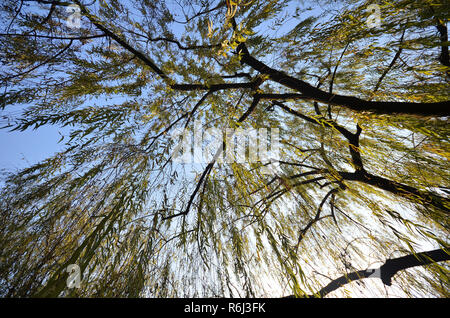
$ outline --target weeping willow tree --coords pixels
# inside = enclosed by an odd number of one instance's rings
[[[335,1],[214,1],[198,0],[180,1],[116,0],[82,1],[20,0],[1,3],[1,99],[3,129],[21,131],[52,125],[69,130],[60,142],[62,151],[21,171],[6,174],[0,197],[0,294],[4,297],[189,297],[372,296],[449,297],[448,253],[449,239],[449,101],[448,2],[435,0],[379,2],[349,0]],[[227,142],[203,163],[181,163],[174,160],[179,140],[172,133],[178,129],[192,130],[200,123],[200,129],[278,129],[280,150],[275,169],[266,161],[223,160]],[[70,288],[68,267],[76,263],[82,272],[80,288]]]

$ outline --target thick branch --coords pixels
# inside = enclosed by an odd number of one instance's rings
[[[427,265],[443,261],[447,261],[450,260],[450,256],[447,248],[445,249],[439,249],[415,254],[411,254],[395,259],[388,259],[380,268],[356,271],[342,276],[334,280],[313,295],[305,296],[308,298],[317,297],[322,297],[353,281],[368,278],[380,278],[384,284],[390,286],[392,278],[397,272],[408,268]],[[291,295],[286,297],[291,298],[296,296]]]
[[[304,120],[314,124],[324,124],[337,130],[348,140],[349,144],[349,150],[352,158],[352,162],[354,166],[356,171],[360,171],[364,170],[362,160],[359,149],[359,137],[361,132],[361,128],[358,124],[356,133],[353,133],[346,129],[345,127],[341,126],[331,119],[327,119],[323,117],[316,118],[312,118],[301,113],[293,109],[278,101],[274,101],[273,104],[278,106],[287,112]],[[265,98],[269,94],[262,94]],[[275,94],[270,94],[271,95],[277,95]],[[257,95],[260,97],[262,95]]]
[[[81,13],[88,18],[91,22],[93,24],[100,30],[108,36],[113,39],[123,47],[127,50],[132,53],[142,61],[148,66],[163,79],[168,79],[167,75],[148,57],[143,53],[131,46],[128,42],[117,35],[104,26],[98,21],[95,18],[86,8],[79,0],[73,0],[80,8]]]
[[[228,89],[236,89],[247,88],[254,89],[258,87],[263,81],[259,78],[258,78],[251,82],[233,83],[229,83],[209,84],[211,85],[203,84],[172,84],[171,87],[172,89],[182,91],[205,90],[212,90],[214,91]]]
[[[415,202],[425,205],[431,205],[448,213],[450,212],[450,200],[430,192],[422,191],[413,187],[405,185],[401,183],[381,177],[373,175],[364,171],[352,173],[346,172],[339,172],[340,176],[345,180],[350,181],[357,181],[374,186],[378,188],[403,197]]]
[[[439,58],[440,62],[444,65],[450,67],[450,58],[448,45],[444,44],[444,43],[448,42],[448,31],[447,27],[442,21],[438,20],[439,25],[438,23],[437,27],[438,31],[440,34],[440,39],[442,43],[441,48],[441,54]]]
[[[345,135],[349,142],[349,149],[352,159],[352,163],[354,167],[357,172],[362,171],[364,171],[364,169],[360,151],[359,148],[359,137],[362,131],[361,127],[357,124],[357,130],[355,134]]]
[[[250,74],[251,73],[243,72],[235,72],[235,74],[231,75],[223,75],[220,77],[225,78],[232,78],[245,77],[249,79],[250,81],[252,78]]]
[[[359,181],[374,186],[378,188],[420,203],[426,205],[431,205],[446,212],[450,212],[450,200],[429,192],[422,191],[412,187],[381,177],[373,175],[365,171],[359,149],[359,137],[361,132],[361,128],[358,124],[356,133],[352,133],[345,128],[330,120],[323,118],[315,119],[302,114],[281,103],[276,101],[275,104],[286,111],[311,123],[317,124],[322,123],[329,125],[339,131],[349,142],[349,149],[352,159],[353,165],[356,171],[354,173],[340,172],[340,176],[345,180],[352,181]]]
[[[446,25],[446,22],[435,16],[436,23],[437,23],[436,27],[439,33],[441,42],[441,53],[439,57],[439,61],[440,61],[442,65],[449,67],[450,67],[450,58],[448,44],[448,29]],[[435,15],[435,11],[432,6],[429,6],[429,7],[434,16]],[[447,75],[450,76],[450,71],[447,71]]]
[[[249,66],[263,74],[268,75],[270,79],[292,89],[301,92],[305,98],[333,105],[343,106],[356,111],[367,111],[382,114],[411,114],[425,116],[446,116],[450,115],[450,101],[437,102],[433,103],[392,102],[370,101],[364,100],[356,97],[334,94],[323,91],[313,86],[306,82],[288,75],[283,72],[274,69],[251,56],[247,48],[244,43],[240,43],[237,50],[241,57],[241,63],[245,64]]]
[[[81,13],[85,16],[100,30],[106,35],[113,39],[125,49],[132,53],[149,67],[163,79],[168,81],[170,83],[168,76],[148,57],[143,53],[130,45],[127,41],[114,33],[104,26],[91,15],[87,9],[77,0],[74,1],[80,6]],[[262,78],[258,78],[252,82],[240,83],[228,83],[207,85],[205,84],[169,84],[172,89],[184,91],[199,90],[219,90],[226,89],[247,88],[251,88],[253,89],[259,86],[262,82]],[[149,39],[151,40],[158,41],[163,40],[175,43],[182,49],[189,49],[193,48],[183,47],[178,41],[166,38]],[[207,48],[202,46],[198,46],[195,48]]]

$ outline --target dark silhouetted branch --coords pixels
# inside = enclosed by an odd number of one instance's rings
[[[152,38],[145,36],[145,38],[152,42],[156,42],[161,41],[173,43],[177,45],[179,49],[187,51],[188,50],[208,49],[211,49],[217,47],[221,47],[221,44],[203,45],[193,45],[185,46],[183,45],[178,41],[174,39],[162,37]]]
[[[401,46],[403,42],[405,31],[403,31],[400,41],[399,48],[397,51],[388,67],[387,67],[380,77],[375,86],[374,91],[375,92],[378,90],[384,78],[387,74],[392,68],[395,64],[398,58],[399,58],[403,48]]]
[[[211,9],[207,9],[199,12],[195,14],[191,17],[186,19],[186,21],[179,21],[175,20],[175,22],[182,24],[186,24],[190,22],[192,20],[202,15],[210,13],[216,10],[226,6],[226,1],[221,1],[217,6]]]
[[[371,185],[377,188],[384,190],[393,194],[401,196],[410,200],[413,202],[419,203],[423,205],[430,205],[449,213],[450,211],[450,200],[428,191],[423,191],[413,187],[391,180],[368,173],[365,171],[358,171],[353,173],[347,172],[339,172],[339,174],[344,180],[351,181],[356,181]]]
[[[289,88],[293,89],[303,94],[303,98],[334,105],[343,106],[352,110],[359,111],[365,111],[382,114],[409,114],[425,116],[448,116],[450,113],[450,101],[437,102],[433,103],[392,102],[374,101],[365,100],[355,97],[329,93],[315,87],[306,82],[288,75],[283,72],[273,69],[250,55],[249,51],[244,43],[240,43],[237,48],[237,52],[241,58],[241,63],[249,66],[263,74],[268,75],[269,79]]]
[[[43,62],[25,71],[18,74],[12,75],[8,77],[1,79],[7,81],[8,80],[25,75],[30,73],[40,67],[45,65],[49,63],[61,55],[72,45],[73,41],[74,40],[70,40],[68,44],[60,51],[54,55],[47,59]]]
[[[166,74],[148,57],[143,53],[132,46],[125,40],[119,36],[114,33],[95,19],[95,18],[79,0],[73,0],[80,8],[81,13],[88,18],[91,22],[93,24],[100,30],[105,34],[114,40],[124,48],[133,54],[142,61],[148,66],[156,73],[162,78],[167,80],[168,78]]]
[[[257,78],[257,79],[251,82],[235,83],[230,83],[208,84],[210,85],[204,84],[172,84],[171,87],[172,89],[182,91],[205,90],[215,90],[213,91],[228,89],[240,89],[245,88],[254,89],[258,87],[262,82],[261,78]]]
[[[300,232],[296,246],[296,250],[297,249],[304,237],[307,232],[313,225],[319,221],[324,218],[324,217],[320,217],[323,206],[327,200],[329,196],[334,194],[339,190],[335,188],[336,189],[331,189],[324,197],[322,200],[319,205],[315,216]],[[327,215],[326,217],[334,217],[334,215]]]
[[[252,75],[251,77],[250,73],[242,72],[236,72],[235,74],[231,75],[221,75],[222,78],[234,78],[245,77],[249,79],[250,80],[252,79]]]
[[[184,211],[176,214],[165,217],[163,220],[165,220],[180,216],[186,216],[189,212],[191,208],[193,202],[198,192],[212,170],[218,158],[222,153],[225,147],[219,147],[214,157],[211,161],[205,168],[199,180],[196,185],[196,186],[189,199],[186,207]],[[259,98],[254,97],[252,102],[248,109],[244,113],[238,120],[239,123],[243,122],[254,110],[259,102]]]
[[[194,114],[197,110],[200,105],[205,101],[208,96],[214,92],[213,90],[210,90],[198,101],[189,114],[188,118],[185,125],[185,128],[187,128]]]
[[[381,267],[377,269],[360,270],[342,276],[334,280],[314,294],[305,296],[306,298],[323,297],[345,285],[353,281],[369,278],[380,278],[385,285],[391,286],[391,281],[394,275],[398,272],[405,269],[418,266],[422,266],[444,261],[450,260],[450,256],[447,248],[444,248],[415,254],[411,254],[401,257],[393,259],[388,259]],[[287,298],[295,298],[294,294],[286,297]]]

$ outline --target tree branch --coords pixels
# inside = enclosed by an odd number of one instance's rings
[[[251,77],[250,73],[244,72],[235,72],[235,74],[231,75],[223,75],[220,77],[225,78],[232,78],[245,77],[249,79],[250,80],[252,79],[252,75]]]
[[[343,127],[331,120],[323,118],[315,119],[302,114],[297,111],[292,109],[280,102],[275,102],[273,103],[290,113],[296,116],[314,124],[324,123],[338,130],[349,142],[349,150],[352,158],[352,162],[355,169],[355,173],[341,172],[339,174],[344,180],[361,182],[366,183],[394,194],[399,195],[413,201],[416,200],[425,205],[429,204],[448,213],[450,210],[450,200],[432,193],[421,191],[415,188],[381,177],[373,175],[365,171],[359,149],[359,137],[362,130],[358,124],[356,133],[352,133]]]
[[[414,254],[410,254],[405,256],[393,259],[388,259],[381,267],[377,269],[360,270],[342,276],[334,280],[313,295],[307,295],[306,298],[323,297],[345,285],[353,281],[369,278],[380,278],[385,285],[391,286],[392,277],[398,272],[405,269],[418,266],[422,266],[444,261],[450,260],[450,256],[447,248],[445,248]],[[294,294],[286,297],[287,298],[295,298]]]
[[[450,67],[450,57],[448,45],[444,43],[448,43],[448,29],[446,25],[446,22],[440,19],[436,16],[435,17],[436,23],[437,23],[436,27],[438,31],[440,36],[441,46],[441,53],[439,57],[439,61],[440,61],[442,65],[449,67]],[[435,11],[432,6],[429,6],[429,7],[434,16],[435,15]],[[447,71],[447,75],[450,76],[450,71]]]
[[[450,101],[437,102],[433,103],[392,102],[372,101],[365,100],[355,97],[329,93],[321,90],[313,86],[306,82],[288,75],[283,72],[273,69],[250,55],[245,43],[240,43],[237,48],[237,52],[241,58],[241,63],[249,66],[263,74],[268,75],[270,79],[282,85],[298,91],[303,94],[305,99],[314,100],[318,102],[328,103],[332,105],[343,106],[356,111],[367,111],[382,114],[410,114],[424,116],[448,116],[450,113]]]
[[[262,82],[262,78],[258,78],[253,81],[249,82],[236,83],[232,83],[206,84],[172,84],[171,87],[172,89],[182,91],[205,90],[215,90],[213,91],[228,89],[236,89],[247,88],[254,89],[258,87]]]
[[[225,147],[220,147],[216,152],[214,157],[204,170],[198,181],[194,190],[189,199],[185,210],[182,212],[162,218],[165,220],[180,216],[184,216],[188,214],[190,210],[192,204],[196,196],[202,185],[211,171],[214,165],[218,158],[222,153]],[[259,103],[259,98],[255,97],[254,98],[250,106],[238,120],[239,123],[243,122],[253,111]]]
[[[191,120],[194,114],[200,105],[205,101],[208,96],[214,92],[214,90],[209,90],[196,104],[191,111],[188,116],[188,118],[185,125],[185,129],[188,127],[189,123]]]
[[[73,41],[74,40],[70,40],[68,44],[60,51],[54,55],[50,57],[43,62],[23,72],[4,78],[1,79],[4,81],[5,81],[18,77],[28,74],[33,71],[42,66],[50,62],[55,59],[59,56],[61,55],[72,45]]]
[[[450,200],[430,192],[422,191],[416,188],[391,180],[381,177],[373,175],[365,171],[358,171],[353,173],[345,172],[338,172],[343,179],[349,181],[356,181],[371,185],[386,191],[403,197],[417,203],[417,202],[424,205],[430,205],[448,213],[450,212]]]
[[[335,193],[339,191],[339,189],[334,188],[336,189],[331,189],[324,197],[320,203],[315,216],[306,226],[305,228],[301,230],[299,236],[298,241],[295,247],[296,247],[297,250],[306,233],[314,224],[323,218],[320,217],[323,206],[330,195],[334,195]],[[328,215],[331,216],[333,215]]]
[[[79,0],[73,0],[80,8],[81,13],[88,18],[91,22],[93,24],[104,33],[108,36],[113,39],[118,43],[124,48],[135,55],[148,66],[156,73],[162,78],[166,80],[168,79],[167,75],[148,57],[143,53],[131,46],[128,42],[117,35],[104,26],[98,21],[94,17],[87,9]]]
[[[186,21],[179,21],[175,20],[175,22],[182,24],[186,24],[195,18],[201,15],[210,13],[211,12],[221,8],[225,6],[226,5],[226,1],[221,1],[217,6],[211,9],[206,9],[208,10],[201,11],[197,13],[191,17],[186,19]]]
[[[337,70],[347,49],[350,43],[351,42],[347,42],[346,46],[344,48],[334,69],[331,80],[330,79],[329,90],[328,92],[331,94],[333,92],[333,88],[334,82],[336,76]],[[327,112],[328,114],[329,119],[332,119],[331,112],[331,104],[328,104]],[[318,86],[317,88],[319,88]]]
[[[186,46],[182,45],[179,41],[173,39],[161,37],[154,38],[150,38],[146,36],[145,38],[152,42],[164,41],[176,44],[179,48],[179,49],[187,51],[187,50],[206,49],[210,49],[221,46],[221,44],[205,45],[196,45]]]
[[[378,90],[384,78],[387,74],[392,68],[395,64],[401,53],[403,49],[401,45],[402,45],[404,37],[405,31],[404,29],[400,41],[399,48],[391,62],[380,77],[375,86],[374,91],[375,92]]]

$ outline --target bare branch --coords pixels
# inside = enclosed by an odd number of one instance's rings
[[[299,236],[297,243],[295,247],[297,250],[299,246],[304,237],[307,232],[312,226],[323,218],[320,217],[323,206],[330,195],[332,195],[336,193],[336,192],[340,190],[336,188],[335,189],[331,189],[324,197],[320,203],[315,216],[306,226],[306,227],[301,230]]]
[[[405,30],[404,30],[401,37],[400,41],[399,48],[393,58],[391,62],[380,77],[375,86],[374,91],[375,93],[379,88],[380,86],[382,81],[387,74],[392,68],[395,64],[398,58],[399,58],[403,48],[402,47],[403,40],[404,38]]]
[[[423,266],[439,262],[450,260],[449,250],[448,252],[449,247],[415,254],[410,254],[405,256],[393,259],[388,259],[380,268],[355,271],[351,273],[342,276],[334,280],[320,290],[316,294],[306,296],[306,298],[323,297],[345,285],[353,281],[369,278],[380,278],[385,285],[391,286],[392,277],[398,272],[405,269],[418,266]],[[296,298],[292,295],[285,298]],[[379,275],[375,275],[378,271]]]
[[[282,72],[272,68],[250,55],[245,43],[240,43],[237,48],[237,52],[241,57],[241,63],[245,64],[249,66],[263,74],[268,75],[271,80],[304,94],[304,98],[319,102],[328,103],[332,105],[343,106],[356,111],[368,111],[381,114],[409,114],[425,116],[448,116],[450,108],[450,101],[428,103],[394,102],[370,101],[361,99],[357,97],[329,93],[312,86],[308,83],[302,80],[290,76]]]

